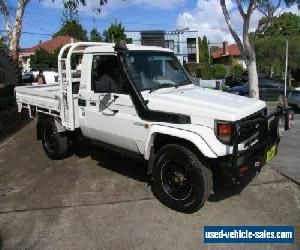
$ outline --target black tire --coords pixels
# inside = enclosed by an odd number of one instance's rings
[[[188,213],[192,213],[197,211],[204,205],[210,194],[213,186],[212,173],[211,169],[202,164],[199,158],[196,154],[186,147],[178,144],[170,144],[161,148],[155,157],[153,165],[152,179],[153,177],[152,186],[152,190],[157,199],[167,206],[177,211]]]
[[[3,51],[0,51],[0,76],[1,80],[0,84],[9,85],[19,85],[20,81],[20,70],[18,64],[9,56],[7,52]]]
[[[62,134],[58,132],[54,122],[53,120],[48,119],[44,121],[43,120],[42,139],[42,144],[44,149],[46,153],[49,158],[55,160],[62,159],[67,156],[68,152],[68,145],[69,145],[67,136]]]

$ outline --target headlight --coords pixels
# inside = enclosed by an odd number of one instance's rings
[[[278,116],[276,120],[277,135],[280,137],[282,137],[285,131],[285,118],[282,114],[281,116]]]
[[[216,121],[215,124],[215,133],[217,137],[222,143],[226,144],[230,144],[232,140],[233,128],[232,124],[228,122],[218,121]]]

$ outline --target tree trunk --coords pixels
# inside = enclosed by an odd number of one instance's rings
[[[249,96],[256,99],[259,99],[259,94],[258,81],[258,77],[256,64],[256,60],[252,60],[247,63],[248,74],[249,88]]]
[[[11,39],[9,43],[10,56],[17,62],[18,62],[19,58],[19,43],[21,34],[23,18],[25,8],[29,1],[30,0],[18,0],[18,3],[16,13],[14,29],[11,35]]]

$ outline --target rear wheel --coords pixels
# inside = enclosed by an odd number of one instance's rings
[[[44,149],[46,153],[50,159],[61,159],[65,157],[67,155],[68,151],[68,137],[58,132],[57,129],[53,120],[47,120],[43,123],[42,144]]]
[[[212,173],[210,169],[202,164],[197,156],[189,149],[187,147],[175,144],[170,144],[161,148],[154,159],[152,188],[154,195],[165,205],[175,210],[187,213],[191,213],[200,209],[208,198],[212,189]]]

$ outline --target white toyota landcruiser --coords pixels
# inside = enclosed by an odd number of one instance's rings
[[[179,62],[171,50],[158,47],[102,43],[73,43],[65,46],[61,49],[58,60],[59,84],[50,84],[38,86],[16,87],[15,91],[19,112],[25,108],[29,110],[30,117],[38,117],[37,134],[47,155],[52,159],[60,159],[66,156],[76,137],[81,136],[139,154],[148,162],[148,173],[151,177],[152,190],[157,198],[166,205],[176,210],[189,213],[196,211],[204,204],[212,190],[214,172],[222,172],[235,179],[252,172],[257,171],[276,154],[278,143],[283,132],[290,128],[294,116],[289,109],[278,108],[268,116],[265,102],[218,91],[206,89],[194,85],[191,78]],[[73,69],[77,57],[82,57],[81,73]]]

